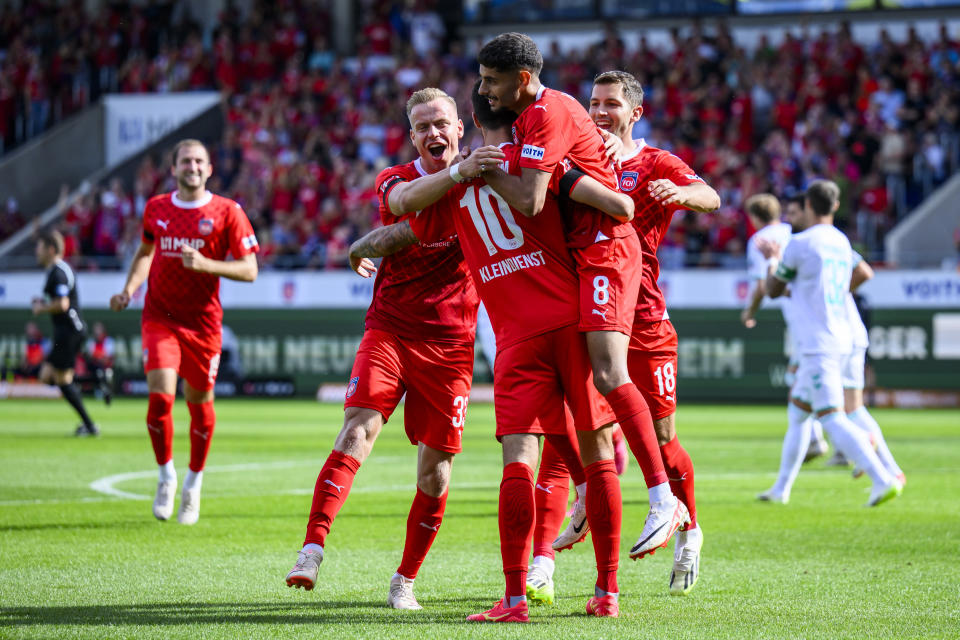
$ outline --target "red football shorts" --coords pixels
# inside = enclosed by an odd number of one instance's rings
[[[193,388],[200,391],[208,391],[214,387],[220,361],[222,334],[213,334],[201,333],[153,320],[143,320],[141,328],[144,370],[148,372],[155,369],[173,369]]]
[[[409,339],[375,329],[366,329],[355,358],[345,398],[345,407],[362,407],[378,411],[387,422],[405,393],[404,422],[406,434],[412,444],[422,443],[437,450],[453,453],[462,451],[462,435],[471,386],[474,360],[474,343],[454,343]]]
[[[642,254],[639,238],[634,234],[622,237],[604,240],[582,248],[572,250],[576,261],[579,281],[580,311],[579,330],[584,332],[595,331],[617,331],[627,335],[631,333],[642,275]]]
[[[676,409],[677,356],[678,342],[677,334],[670,320],[653,322],[639,322],[634,325],[629,344],[628,355],[628,368],[630,377],[642,394],[650,408],[653,419],[657,420],[673,414]]]
[[[497,438],[514,434],[566,434],[574,430],[591,431],[616,421],[612,410],[595,388],[584,336],[572,325],[515,344],[498,351],[494,367],[494,389]],[[565,410],[565,400],[571,411]]]

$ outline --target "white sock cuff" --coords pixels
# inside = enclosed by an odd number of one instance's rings
[[[575,486],[577,493],[578,497],[585,498],[587,489],[587,483],[583,482]]]
[[[668,501],[672,499],[673,495],[668,482],[664,482],[660,484],[649,488],[648,491],[649,497],[651,504],[656,503],[660,503]]]
[[[159,481],[163,482],[176,481],[176,472],[172,458],[164,464],[159,466]]]
[[[535,556],[532,563],[532,566],[541,568],[546,571],[552,575],[555,569],[555,560],[551,558],[544,556]]]

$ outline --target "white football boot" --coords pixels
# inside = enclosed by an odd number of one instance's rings
[[[196,523],[199,517],[200,497],[200,488],[196,487],[191,489],[184,487],[181,494],[181,502],[177,517],[178,523],[186,525],[192,525]]]
[[[391,578],[387,603],[391,607],[395,609],[412,610],[420,610],[423,608],[417,601],[413,592],[413,588],[414,580],[409,579],[397,573]]]
[[[175,478],[169,481],[162,481],[158,482],[156,494],[153,504],[153,513],[156,518],[163,521],[167,520],[172,516],[174,505],[174,500],[177,488],[177,482]]]
[[[574,545],[584,540],[590,528],[587,518],[585,505],[586,499],[578,496],[573,506],[572,512],[567,527],[552,543],[552,548],[556,551],[561,551],[569,549]]]
[[[286,577],[286,583],[288,587],[303,588],[308,591],[312,590],[316,584],[319,565],[323,562],[324,553],[322,547],[318,547],[307,550],[302,550],[298,552],[298,558],[295,564]]]
[[[674,561],[669,583],[669,588],[671,595],[686,595],[693,589],[699,577],[699,564],[703,540],[702,532],[699,528],[689,531],[677,531],[676,536],[676,544]]]
[[[657,549],[665,547],[676,531],[690,521],[688,510],[684,503],[672,495],[670,500],[660,502],[652,504],[640,536],[635,544],[631,549],[629,556],[635,560],[654,553]]]

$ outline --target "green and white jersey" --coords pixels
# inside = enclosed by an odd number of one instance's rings
[[[846,236],[830,224],[817,224],[802,232],[794,235],[787,247],[775,276],[790,285],[792,302],[792,319],[791,330],[795,331],[798,346],[801,354],[842,354],[850,352],[852,337],[847,306],[851,276],[854,263],[854,253]]]
[[[868,333],[858,310],[852,293],[848,293],[846,304],[852,337],[852,344],[854,349],[866,349],[869,345]],[[851,269],[855,268],[864,259],[855,250],[853,253],[853,261]]]

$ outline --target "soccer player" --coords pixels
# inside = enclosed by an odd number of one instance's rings
[[[580,330],[585,332],[596,386],[610,404],[645,476],[651,507],[640,537],[631,550],[631,557],[641,557],[666,544],[675,531],[689,521],[688,508],[673,495],[665,472],[649,407],[629,375],[627,352],[640,288],[642,252],[636,231],[626,218],[618,220],[592,207],[579,205],[567,219],[567,241],[573,251],[579,278]],[[554,170],[559,163],[567,161],[608,188],[617,190],[616,174],[606,156],[603,138],[583,107],[569,95],[544,87],[538,77],[544,61],[533,40],[521,33],[505,33],[485,44],[479,53],[480,94],[486,98],[494,111],[507,110],[519,115],[512,128],[514,143],[520,146],[521,176],[511,176],[502,171],[493,171],[484,178],[501,195],[513,188],[523,195],[522,200],[512,203],[524,216],[534,216],[542,211]],[[563,549],[584,538],[590,523],[581,500],[577,501],[569,525],[553,544],[554,549]]]
[[[634,75],[621,71],[607,71],[595,78],[589,106],[589,115],[597,125],[622,141],[621,164],[617,170],[620,190],[630,196],[635,204],[634,224],[640,239],[643,257],[642,283],[633,323],[628,355],[628,365],[631,378],[650,407],[664,465],[674,494],[689,508],[691,523],[677,532],[674,564],[669,583],[671,594],[684,594],[692,590],[698,578],[702,534],[696,519],[693,466],[689,456],[677,439],[674,420],[676,402],[677,336],[667,313],[664,297],[657,284],[659,269],[656,252],[675,212],[682,209],[709,213],[720,206],[719,195],[677,157],[631,137],[633,126],[642,117],[643,90]],[[535,556],[533,569],[528,579],[528,591],[534,599],[543,591],[552,595],[551,562],[540,568]],[[559,480],[551,470],[556,468],[551,452],[545,449],[538,485],[556,487]],[[558,502],[543,511],[547,515],[564,506]]]
[[[869,345],[869,336],[853,295],[859,286],[874,276],[874,271],[862,257],[854,253],[855,266],[852,275],[851,292],[847,294],[846,306],[853,337],[853,349],[844,363],[843,368],[844,403],[847,416],[852,422],[867,434],[885,468],[896,478],[901,485],[905,485],[906,479],[905,474],[896,462],[886,442],[879,425],[864,405],[863,395],[866,352]],[[864,472],[861,468],[854,468],[853,477],[858,479]]]
[[[288,586],[314,588],[327,536],[360,467],[405,392],[404,426],[409,440],[417,446],[417,491],[409,513],[402,560],[390,583],[388,605],[400,609],[421,609],[413,591],[414,580],[440,528],[445,508],[453,458],[459,453],[470,391],[474,358],[474,336],[479,298],[467,270],[451,219],[459,206],[454,194],[448,194],[457,165],[468,175],[478,175],[480,162],[496,163],[504,155],[497,149],[479,149],[471,159],[456,165],[463,128],[454,100],[441,90],[430,88],[414,92],[407,104],[411,140],[419,155],[415,161],[385,169],[377,176],[376,187],[380,200],[380,215],[385,227],[358,240],[351,248],[351,259],[361,275],[373,273],[374,266],[362,258],[387,255],[376,274],[374,294],[346,393],[344,424],[332,451],[318,475],[304,545],[286,579]],[[408,221],[420,218],[436,228],[433,242],[412,244]],[[405,237],[410,241],[405,244],[395,242]],[[394,247],[389,256],[383,247]]]
[[[846,305],[855,259],[855,255],[845,235],[833,226],[833,215],[839,205],[840,192],[836,184],[825,180],[816,180],[809,185],[805,198],[804,214],[794,226],[795,234],[784,251],[774,242],[759,242],[758,246],[768,261],[767,292],[771,298],[781,297],[789,282],[796,307],[795,325],[800,329],[800,356],[796,383],[791,390],[791,402],[802,411],[797,420],[800,425],[806,424],[806,416],[814,412],[836,447],[868,474],[874,482],[867,506],[875,506],[900,495],[903,486],[880,462],[865,433],[855,426],[843,412],[844,402],[842,372],[843,362],[850,352],[852,337]],[[809,438],[803,433],[798,441],[806,442]]]
[[[74,370],[76,359],[83,346],[86,329],[79,310],[75,275],[70,266],[61,259],[64,248],[64,239],[58,231],[45,231],[39,235],[36,246],[36,261],[47,270],[43,291],[44,297],[32,299],[32,311],[34,316],[50,313],[54,330],[52,347],[41,367],[39,377],[42,383],[57,385],[67,402],[72,406],[82,420],[82,424],[76,428],[75,435],[79,437],[99,435],[99,430],[88,415],[79,389],[74,383]]]
[[[751,196],[745,203],[748,216],[757,230],[747,244],[748,276],[755,281],[748,305],[741,314],[741,320],[748,329],[756,325],[755,314],[766,294],[767,261],[760,249],[762,242],[773,242],[785,248],[790,241],[793,227],[802,228],[803,198],[788,200],[787,215],[788,222],[780,222],[781,205],[779,200],[772,194],[762,193]],[[758,500],[785,503],[789,502],[790,490],[805,458],[813,453],[821,456],[826,450],[826,441],[816,438],[814,424],[820,425],[813,416],[797,407],[791,400],[788,391],[788,428],[783,440],[781,462],[777,479],[771,488],[757,496]],[[796,303],[790,295],[781,296],[781,309],[792,346],[785,379],[790,388],[794,385],[800,350],[798,339],[801,330],[794,320]]]
[[[748,305],[741,314],[741,320],[746,328],[753,328],[756,324],[755,314],[765,295],[766,262],[757,245],[758,240],[770,239],[784,247],[789,241],[792,231],[791,222],[803,214],[804,198],[802,194],[793,196],[787,199],[785,222],[780,221],[780,202],[771,194],[755,194],[746,201],[745,206],[749,218],[757,232],[748,240],[747,247],[748,277],[754,281],[754,287],[751,292]],[[797,356],[796,331],[790,328],[790,296],[782,296],[781,308],[791,345],[789,359],[784,379],[788,388],[794,384],[796,371],[798,366]],[[824,455],[828,451],[829,447],[824,437],[820,423],[811,417],[812,422],[811,437],[803,463]]]
[[[141,243],[134,257],[123,290],[110,298],[110,307],[117,312],[126,308],[136,290],[146,281],[148,285],[141,321],[144,364],[149,394],[146,423],[160,473],[153,509],[154,517],[166,521],[172,514],[177,485],[172,449],[173,431],[172,410],[179,376],[184,379],[183,390],[191,418],[190,433],[191,450],[189,468],[185,478],[177,521],[190,526],[198,521],[203,472],[215,426],[214,389],[221,349],[222,308],[219,299],[220,277],[252,283],[257,276],[257,241],[247,216],[238,203],[207,191],[206,183],[213,172],[208,151],[199,140],[184,139],[173,148],[171,172],[177,183],[177,191],[150,198],[144,211]]]

